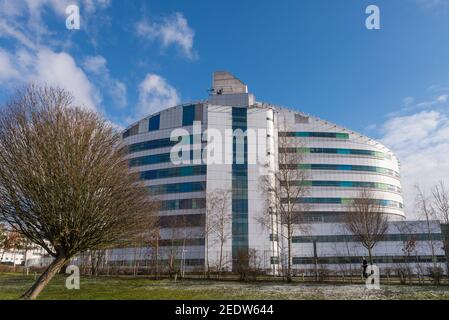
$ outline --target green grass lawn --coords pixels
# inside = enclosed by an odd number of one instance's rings
[[[296,283],[292,284],[278,283],[248,283],[193,280],[175,281],[169,280],[152,280],[144,278],[114,277],[81,277],[80,290],[68,290],[65,286],[65,276],[59,275],[51,282],[38,299],[80,299],[84,300],[105,299],[191,299],[195,300],[212,299],[234,299],[238,300],[253,299],[364,299],[449,299],[449,286],[417,286],[381,285],[381,290],[366,290],[363,285],[345,285],[311,284]],[[23,275],[7,273],[8,274],[0,274],[0,299],[17,299],[26,289],[30,287],[34,280],[33,276],[27,277]]]

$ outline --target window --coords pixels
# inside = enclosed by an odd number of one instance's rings
[[[300,115],[301,114],[295,114],[295,123],[309,123],[309,117]]]
[[[140,174],[142,180],[151,180],[167,178],[176,177],[194,176],[201,175],[205,175],[207,170],[205,165],[198,165],[200,166],[195,166],[177,167],[169,168],[154,170],[142,171]]]
[[[177,141],[171,141],[170,138],[161,138],[163,139],[159,139],[142,142],[129,145],[128,149],[128,153],[132,153],[147,150],[157,149],[158,148],[171,147],[178,143],[181,139],[181,138]]]
[[[324,138],[328,138],[345,139],[349,139],[349,134],[345,133],[331,132],[281,132],[280,131],[279,136],[284,137],[303,137]]]
[[[308,197],[304,197],[306,198],[301,198],[295,199],[296,204],[297,203],[320,204],[342,204],[347,205],[352,203],[354,199],[348,198],[328,198]],[[382,206],[387,207],[399,208],[403,208],[403,204],[402,203],[390,200],[378,199],[373,200],[378,203]],[[286,203],[287,199],[283,198],[281,202]]]
[[[241,148],[237,148],[237,138],[233,137],[233,153],[232,176],[232,252],[233,262],[235,262],[241,252],[248,252],[248,164],[247,160],[248,154],[247,138],[246,135],[243,139],[243,155]],[[234,130],[241,129],[244,133],[247,129],[247,107],[232,107],[232,129]],[[244,163],[237,163],[241,161],[242,159]],[[232,268],[236,268],[234,264]]]
[[[134,126],[124,132],[122,136],[123,138],[124,139],[131,136],[136,135],[139,133],[139,124],[135,124]]]
[[[161,185],[152,186],[148,187],[151,192],[156,195],[164,194],[179,193],[197,192],[204,191],[206,183],[204,182],[188,182],[186,183],[180,183]]]
[[[161,201],[161,211],[167,211],[185,209],[183,210],[192,209],[204,209],[206,206],[206,202],[204,198],[193,198],[195,199],[191,199],[171,200]]]
[[[149,119],[149,131],[154,131],[159,130],[160,126],[160,114],[154,116]]]
[[[190,105],[188,106],[184,106],[183,109],[183,120],[182,125],[184,126],[188,126],[192,125],[194,120],[195,120],[195,105]]]
[[[300,184],[304,186],[317,187],[332,187],[355,188],[367,188],[384,190],[389,191],[400,192],[401,188],[393,185],[382,183],[375,182],[355,181],[329,181],[317,180],[315,181],[293,181],[293,184],[299,186]]]
[[[132,153],[142,151],[156,149],[160,148],[171,147],[177,144],[182,141],[182,137],[178,137],[178,141],[171,141],[170,138],[164,138],[146,141],[133,144],[129,145],[128,148],[128,153]],[[189,138],[190,144],[193,144],[194,138],[197,138],[198,141],[201,141],[201,137],[195,137],[191,134]],[[206,142],[201,142],[204,143]]]
[[[428,262],[432,262],[432,256],[374,256],[373,259],[375,263],[410,263],[421,262],[423,263]],[[318,264],[343,264],[348,263],[355,264],[359,264],[361,257],[359,256],[340,256],[338,257],[318,257]],[[303,264],[314,264],[315,262],[313,257],[293,257],[292,260],[294,265]],[[443,262],[446,260],[444,255],[436,256],[437,262]]]
[[[279,148],[279,152],[284,153],[305,153],[326,154],[330,154],[353,155],[357,155],[374,157],[378,158],[391,159],[390,155],[380,152],[371,150],[353,149],[348,149],[326,148],[299,148],[289,147],[287,148]]]
[[[300,164],[286,165],[280,164],[281,168],[296,168],[304,170],[331,170],[352,171],[356,171],[371,172],[383,174],[398,177],[400,176],[399,173],[393,170],[385,168],[372,166],[358,165],[331,164]]]
[[[173,239],[159,240],[158,244],[160,247],[187,246],[202,246],[206,243],[204,238],[199,238],[197,239]]]
[[[165,153],[161,154],[158,154],[139,157],[133,158],[129,160],[129,166],[132,167],[148,165],[163,163],[171,162],[171,160],[170,153]],[[192,149],[190,152],[190,160],[201,160],[202,150],[200,154],[198,154],[194,153]],[[178,155],[181,156],[181,154]]]

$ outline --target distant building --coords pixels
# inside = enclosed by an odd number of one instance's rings
[[[4,250],[0,249],[0,265],[6,265],[27,266],[38,265],[42,263],[42,258],[44,255],[43,249],[37,246],[33,246],[26,250],[22,249],[18,250]]]

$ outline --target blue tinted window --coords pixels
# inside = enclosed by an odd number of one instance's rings
[[[204,198],[193,198],[195,199],[190,199],[170,200],[162,201],[161,204],[161,210],[164,211],[175,210],[179,210],[184,209],[182,210],[191,209],[204,209],[206,205],[206,202]]]
[[[156,164],[162,163],[166,163],[171,161],[170,155],[172,154],[168,153],[164,153],[162,154],[158,154],[139,157],[133,158],[129,160],[129,166],[131,167]],[[191,150],[190,153],[190,160],[195,160],[200,159],[201,161],[201,154],[198,155],[194,154],[193,150]],[[180,150],[179,155],[181,158],[181,152]]]
[[[303,137],[324,138],[332,138],[345,139],[349,139],[349,135],[348,133],[328,132],[279,132],[279,136],[284,137]]]
[[[286,165],[284,164],[280,164],[281,168],[299,169],[306,170],[310,169],[313,170],[334,170],[339,171],[337,170],[346,171],[362,171],[378,173],[396,177],[400,177],[399,173],[393,170],[386,168],[372,166],[356,165],[332,164],[290,164]]]
[[[192,176],[201,175],[205,175],[207,170],[205,165],[201,165],[199,166],[177,167],[163,169],[153,170],[144,171],[140,173],[141,179],[146,180],[151,180],[167,178],[175,177]]]
[[[300,198],[296,199],[295,203],[321,204],[350,204],[353,200],[354,199],[342,198],[315,198],[311,197],[313,198]],[[372,201],[375,201],[382,206],[389,207],[399,208],[403,208],[403,204],[402,203],[390,200],[378,199],[376,199]],[[281,202],[286,203],[287,199],[283,198]]]
[[[244,136],[243,143],[243,150],[240,148],[237,149],[237,140],[235,136],[233,139],[233,153],[232,176],[232,250],[233,262],[236,262],[240,253],[244,253],[248,251],[248,175],[247,152],[248,148],[247,143],[247,138]],[[235,107],[232,110],[232,126],[233,130],[239,129],[245,132],[247,129],[247,108]],[[239,160],[243,160],[243,163],[237,164],[237,155],[239,156]],[[236,267],[233,264],[233,269]],[[244,154],[237,154],[241,152]]]
[[[154,131],[159,130],[160,126],[160,114],[154,116],[149,119],[149,131]]]
[[[180,183],[161,185],[154,186],[150,186],[149,189],[152,193],[157,195],[161,194],[182,193],[193,192],[204,191],[206,183],[204,182],[189,182],[185,183]]]
[[[146,150],[159,149],[157,148],[171,147],[181,142],[183,137],[178,137],[178,141],[171,141],[170,138],[164,138],[153,140],[146,141],[132,144],[128,146],[128,153],[132,153]],[[194,144],[193,143],[195,137],[192,135],[191,134],[189,138],[190,144]],[[198,141],[201,141],[201,137],[199,137]]]
[[[195,120],[195,105],[190,105],[188,106],[184,106],[183,109],[183,126],[188,126],[192,125],[194,120]]]

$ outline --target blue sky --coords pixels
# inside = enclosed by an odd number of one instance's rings
[[[449,111],[449,0],[343,0],[225,1],[188,0],[171,1],[77,0],[0,0],[0,103],[4,103],[17,87],[31,81],[41,81],[66,87],[74,93],[78,102],[98,111],[122,128],[142,116],[173,104],[206,98],[213,70],[228,70],[244,81],[259,100],[291,107],[348,127],[383,141],[398,155],[401,161],[407,201],[411,205],[413,183],[429,185],[445,175],[449,176]],[[380,8],[382,30],[366,30],[365,25],[365,7],[373,3]],[[65,7],[76,2],[80,8],[81,30],[68,30],[65,26]]]

